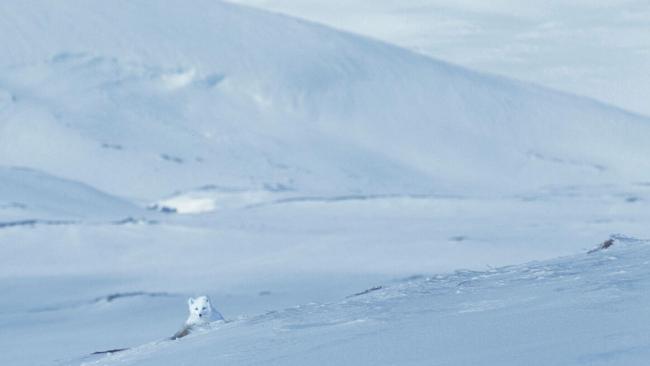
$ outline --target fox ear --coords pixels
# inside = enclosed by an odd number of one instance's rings
[[[188,300],[188,305],[191,306],[193,305],[194,301],[194,300],[191,296]]]

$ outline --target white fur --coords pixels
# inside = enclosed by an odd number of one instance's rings
[[[185,324],[190,326],[197,325],[206,324],[213,321],[223,320],[223,316],[214,308],[208,296],[200,296],[196,298],[188,298],[189,316]]]

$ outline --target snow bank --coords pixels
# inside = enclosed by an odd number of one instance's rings
[[[417,279],[352,296],[339,302],[303,305],[215,326],[210,332],[192,335],[178,342],[155,342],[93,361],[77,362],[83,365],[177,365],[190,361],[196,365],[212,365],[219,362],[234,365],[262,364],[267,365],[427,365],[435,364],[546,365],[552,364],[573,365],[645,365],[650,354],[646,304],[650,299],[647,290],[650,280],[647,269],[650,258],[650,242],[620,237],[614,247],[600,252],[483,271],[460,271]]]

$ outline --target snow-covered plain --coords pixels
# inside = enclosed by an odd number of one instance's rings
[[[0,7],[0,364],[22,365],[139,364],[174,365],[327,363],[354,364],[462,364],[473,360],[505,360],[510,353],[481,338],[513,345],[517,361],[578,364],[610,359],[629,365],[644,359],[642,330],[648,314],[643,306],[647,242],[621,239],[611,251],[621,250],[621,262],[602,254],[552,259],[582,253],[615,233],[649,238],[650,200],[650,119],[596,101],[453,66],[400,48],[295,19],[216,1],[5,1]],[[150,343],[172,335],[185,319],[187,296],[209,294],[219,311],[233,321],[214,331],[175,342]],[[560,347],[558,332],[570,339],[594,330],[575,351]],[[602,310],[608,295],[628,284],[619,308]],[[85,358],[93,351],[136,346],[131,352],[95,359]],[[528,272],[548,266],[549,278],[538,283]],[[520,337],[536,318],[541,323],[532,339]],[[381,284],[384,289],[345,300],[347,296]],[[639,315],[633,322],[611,320],[622,312]],[[561,299],[553,291],[564,281],[572,281]],[[543,259],[543,264],[498,268]],[[559,327],[573,313],[574,328]],[[599,329],[592,320],[607,316]],[[624,277],[604,275],[628,270]],[[464,339],[476,356],[467,355]],[[506,332],[488,330],[509,325]]]

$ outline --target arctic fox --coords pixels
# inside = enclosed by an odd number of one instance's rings
[[[222,315],[217,310],[213,308],[210,300],[208,296],[200,296],[200,297],[188,299],[189,315],[182,329],[177,332],[171,339],[176,339],[181,338],[189,334],[193,330],[205,326],[211,322],[216,321],[223,321],[224,319]]]
[[[210,300],[208,296],[200,296],[200,297],[188,299],[189,315],[183,327],[170,338],[170,340],[175,340],[189,335],[193,330],[205,327],[211,322],[216,321],[224,321],[223,317],[217,310],[213,308]],[[91,355],[99,355],[116,353],[128,350],[131,348],[118,348],[109,350],[95,352]]]

